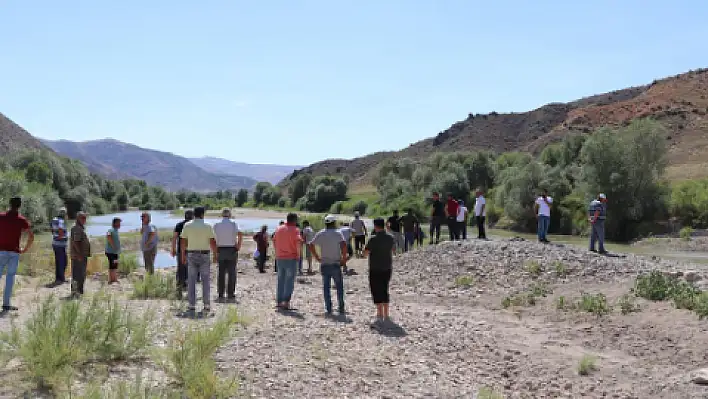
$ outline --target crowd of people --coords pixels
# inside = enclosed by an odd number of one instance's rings
[[[345,314],[344,276],[356,273],[348,269],[347,262],[354,257],[368,258],[371,295],[376,306],[377,322],[388,320],[389,288],[392,272],[393,256],[423,245],[425,236],[420,221],[411,208],[402,216],[395,210],[386,220],[379,218],[373,220],[373,231],[370,236],[365,222],[357,211],[352,221],[339,224],[334,214],[324,217],[325,228],[316,233],[306,219],[301,226],[295,213],[290,213],[269,237],[267,225],[252,237],[257,247],[253,257],[259,272],[264,274],[271,242],[274,250],[273,270],[277,273],[276,308],[283,311],[290,310],[296,275],[303,275],[303,264],[307,261],[307,274],[313,274],[313,259],[319,263],[323,284],[323,298],[326,315],[331,315],[333,311],[330,289],[333,281],[337,295],[338,313]],[[217,302],[236,302],[237,258],[243,243],[243,234],[228,208],[222,211],[222,219],[212,225],[204,221],[205,207],[185,211],[184,219],[175,226],[171,242],[171,255],[177,259],[176,284],[179,297],[186,289],[188,300],[188,314],[196,314],[196,284],[202,283],[203,310],[208,313],[211,308],[211,263],[217,263]],[[78,211],[74,224],[67,235],[66,208],[61,208],[50,224],[55,262],[55,281],[48,286],[55,287],[66,283],[66,262],[71,261],[71,297],[78,298],[83,294],[88,261],[91,256],[91,244],[85,228],[88,214]],[[31,224],[20,214],[21,198],[15,197],[10,200],[8,212],[0,213],[0,278],[7,270],[2,311],[18,310],[11,303],[12,292],[21,254],[30,250],[34,240]],[[429,220],[430,245],[440,243],[441,226],[447,225],[450,240],[467,240],[467,227],[470,223],[470,213],[463,200],[448,194],[446,203],[441,202],[439,193],[433,192]],[[591,227],[589,251],[604,253],[604,225],[607,213],[607,196],[600,193],[588,206],[588,217]],[[148,211],[141,214],[140,247],[146,272],[153,275],[159,239],[158,230],[152,223]],[[122,219],[114,218],[105,236],[105,255],[109,265],[108,284],[117,284],[121,249],[120,231]],[[538,222],[538,240],[547,244],[553,200],[544,189],[535,202],[534,209]],[[478,239],[486,239],[486,201],[482,190],[477,190],[472,212],[478,231]],[[25,245],[20,244],[24,232],[27,236]]]

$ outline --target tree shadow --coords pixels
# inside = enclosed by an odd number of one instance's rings
[[[372,329],[382,336],[393,337],[398,338],[407,336],[407,331],[400,325],[393,321],[389,320],[384,322],[376,323],[372,325]]]

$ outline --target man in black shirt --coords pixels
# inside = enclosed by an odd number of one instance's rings
[[[394,239],[395,244],[397,253],[402,253],[404,249],[404,245],[403,236],[401,232],[401,219],[398,213],[398,209],[393,211],[393,216],[389,217],[387,221],[388,230],[389,230]]]
[[[439,193],[434,192],[432,198],[433,199],[430,226],[430,242],[431,246],[433,243],[438,244],[440,240],[441,229],[441,225],[445,219],[445,211],[444,204],[440,200]],[[435,242],[433,241],[435,238]]]
[[[369,283],[373,301],[376,305],[377,309],[377,323],[389,320],[389,295],[388,290],[392,272],[393,254],[396,252],[394,238],[385,232],[385,224],[383,219],[378,218],[373,221],[374,227],[374,234],[365,247],[364,256],[369,256]]]
[[[194,214],[192,210],[186,210],[184,216],[184,220],[176,224],[173,234],[171,252],[172,258],[177,257],[177,291],[180,296],[181,292],[187,288],[187,264],[182,262],[182,257],[178,255],[181,254],[181,243],[180,236],[185,224],[194,219]]]
[[[413,215],[413,211],[410,207],[407,211],[406,215],[401,217],[401,222],[403,226],[405,242],[404,251],[406,252],[412,248],[415,241],[415,236],[418,226],[418,220],[414,214]]]

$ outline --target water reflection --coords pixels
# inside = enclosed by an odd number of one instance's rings
[[[172,257],[169,251],[161,251],[163,250],[157,252],[157,255],[155,261],[155,268],[161,269],[166,268],[175,267],[177,264],[177,258]],[[144,267],[144,262],[143,258],[142,253],[138,252],[137,255],[138,261],[141,266]]]

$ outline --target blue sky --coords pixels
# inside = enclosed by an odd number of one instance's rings
[[[306,164],[327,158],[360,156],[374,151],[397,149],[435,134],[471,113],[526,111],[550,102],[564,101],[629,86],[708,65],[708,1],[601,0],[587,1],[359,0],[355,1],[179,0],[70,1],[30,0],[0,2],[0,111],[37,136],[50,139],[88,140],[108,137],[186,156],[211,155],[239,161],[261,163]]]

